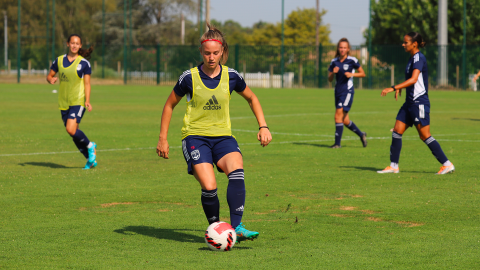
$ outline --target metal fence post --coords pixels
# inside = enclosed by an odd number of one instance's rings
[[[235,56],[234,69],[238,71],[239,67],[239,44],[236,44],[235,47]]]
[[[21,53],[21,0],[18,0],[18,21],[17,40],[17,83],[20,83],[20,71]]]
[[[322,86],[322,68],[321,70],[322,64],[322,45],[320,44],[318,48],[318,88],[321,88]]]
[[[156,65],[157,81],[157,85],[161,84],[160,83],[160,46],[161,45],[157,44],[156,53]]]

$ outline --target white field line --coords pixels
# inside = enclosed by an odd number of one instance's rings
[[[290,133],[286,133],[270,131],[272,135],[279,135],[298,136],[302,136],[319,137],[317,136],[324,137],[330,137],[330,138],[334,137],[333,135],[313,134]],[[433,134],[436,135],[432,137],[451,136],[474,135],[479,135],[480,133],[461,133],[459,134]],[[258,130],[250,130],[236,129],[232,129],[232,131],[241,132],[254,133],[258,133]],[[403,138],[418,138],[418,135],[411,135],[409,136],[403,136]],[[357,138],[359,137],[351,136],[342,136],[342,140],[346,138]],[[370,138],[374,139],[387,138],[385,137],[367,137],[369,140]],[[442,141],[446,141],[448,140],[442,139]],[[387,137],[390,138],[392,137]]]
[[[332,116],[335,114],[333,110],[332,112],[324,113],[311,113],[295,114],[273,115],[265,115],[266,120],[267,119],[269,118],[284,117],[307,116],[321,116],[323,115],[328,116]],[[433,115],[438,114],[449,114],[456,113],[454,114],[463,113],[467,113],[471,114],[473,112],[469,111],[463,111],[465,112],[456,111],[452,112],[450,111],[435,111],[434,110]],[[388,113],[390,112],[380,111],[372,111],[370,112],[353,112],[349,114],[352,115],[373,114],[384,113]],[[254,114],[249,116],[236,117],[232,117],[230,118],[231,120],[248,119],[255,118]],[[395,114],[395,116],[398,111],[392,111],[389,113]]]
[[[78,151],[63,151],[61,152],[48,152],[30,153],[8,154],[0,154],[0,157],[17,156],[45,155],[65,154],[78,153]],[[330,142],[333,140],[331,139],[304,140],[282,141],[273,141],[269,144],[283,144],[302,143],[325,142]],[[98,149],[97,152],[123,151],[153,150],[157,147],[148,147],[146,148],[131,148],[109,149]],[[480,140],[472,140],[450,139],[443,139],[440,141],[459,142],[474,142],[478,143]],[[391,135],[387,137],[367,137],[368,140],[386,140],[391,139]],[[359,138],[355,136],[347,136],[342,138],[342,140],[358,140]],[[259,145],[261,143],[257,142],[255,143],[239,143],[239,146]],[[403,139],[410,140],[419,140],[418,136],[411,136],[407,137],[403,137]],[[449,134],[452,135],[466,135],[479,134],[477,133],[467,134],[466,132],[462,134]],[[177,149],[181,148],[181,146],[170,146],[171,149]],[[325,136],[334,137],[329,135],[323,135]],[[439,134],[435,136],[443,136]],[[258,132],[256,131],[248,131],[251,132]],[[300,136],[307,136],[304,134]],[[313,134],[309,136],[314,136]]]

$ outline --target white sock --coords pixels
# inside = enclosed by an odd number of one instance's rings
[[[391,167],[394,169],[398,169],[398,163],[391,162],[390,168]]]
[[[443,162],[443,166],[451,166],[452,164],[448,159],[444,164]]]
[[[86,147],[90,149],[92,146],[93,148],[93,146],[92,142],[89,142],[88,146]]]

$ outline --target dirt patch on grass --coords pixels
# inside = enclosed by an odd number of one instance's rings
[[[355,217],[351,215],[339,214],[330,214],[330,216],[337,217],[347,218],[348,217]]]
[[[342,206],[341,205],[340,210],[348,211],[352,211],[356,209],[357,209],[357,207],[349,206]]]
[[[370,210],[359,210],[363,213],[366,214],[371,214],[380,213],[382,212]]]
[[[138,202],[114,202],[110,203],[107,203],[99,205],[103,208],[112,207],[113,207],[117,205],[127,205],[138,204]]]
[[[385,220],[380,219],[382,218],[371,217],[367,217],[366,220],[376,222],[380,222]]]
[[[423,223],[410,222],[406,221],[393,221],[396,223],[402,225],[404,225],[408,227],[416,227],[426,225]]]

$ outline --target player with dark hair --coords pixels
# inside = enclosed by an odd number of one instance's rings
[[[448,159],[444,153],[439,143],[430,135],[430,103],[428,95],[428,70],[426,57],[420,52],[419,48],[423,48],[425,44],[421,35],[415,32],[410,32],[404,36],[404,40],[402,45],[407,53],[411,55],[406,67],[405,74],[406,81],[402,83],[386,88],[381,92],[381,96],[385,96],[389,93],[395,91],[395,99],[398,100],[398,96],[401,95],[401,89],[406,87],[406,100],[397,114],[395,126],[392,133],[392,143],[390,149],[390,156],[391,164],[377,173],[399,173],[398,163],[402,146],[402,136],[408,127],[415,126],[421,139],[430,149],[432,153],[442,165],[437,174],[444,174],[454,172],[454,166]]]
[[[47,83],[54,84],[59,78],[60,82],[60,88],[58,96],[59,106],[64,124],[67,132],[73,139],[74,143],[87,160],[84,170],[97,166],[96,157],[96,144],[90,141],[84,133],[79,129],[79,125],[85,113],[85,107],[90,112],[92,108],[90,101],[91,84],[90,86],[91,68],[88,58],[93,50],[92,46],[86,50],[82,49],[82,43],[81,38],[78,34],[73,34],[68,37],[67,46],[69,49],[67,54],[60,56],[52,63],[51,69],[47,77]],[[54,77],[58,73],[59,77]]]
[[[355,57],[349,56],[350,46],[348,39],[342,37],[337,44],[337,49],[335,58],[331,62],[329,69],[328,79],[331,83],[335,75],[336,80],[335,91],[335,104],[336,108],[335,115],[335,143],[329,148],[341,148],[341,141],[344,125],[360,137],[363,147],[367,146],[366,132],[362,132],[350,119],[348,113],[350,110],[353,103],[354,92],[353,77],[365,77],[365,73]],[[358,69],[358,73],[354,72]]]
[[[228,58],[228,45],[222,33],[217,29],[207,23],[209,30],[202,35],[200,42],[200,52],[204,61],[198,66],[184,72],[181,76],[166,102],[163,110],[159,140],[156,151],[159,156],[168,159],[169,155],[169,147],[167,136],[173,110],[183,97],[186,96],[187,105],[182,132],[182,145],[184,157],[187,163],[188,173],[193,175],[200,184],[201,188],[201,201],[207,220],[211,224],[219,220],[219,212],[220,206],[217,194],[217,185],[213,168],[216,164],[218,172],[224,172],[229,180],[227,191],[227,200],[230,211],[230,221],[237,234],[237,241],[250,240],[258,237],[259,233],[245,229],[241,222],[244,210],[246,189],[244,178],[243,159],[237,142],[231,132],[231,125],[229,113],[229,102],[231,98],[231,94],[234,90],[248,102],[257,120],[259,127],[257,138],[263,147],[267,146],[272,138],[266,123],[261,105],[257,97],[246,84],[237,71],[224,65]]]

